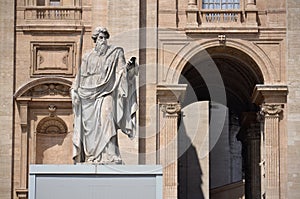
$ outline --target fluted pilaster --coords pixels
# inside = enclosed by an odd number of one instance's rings
[[[164,166],[163,174],[164,184],[163,189],[164,199],[178,199],[178,166],[177,162],[178,154],[178,149],[177,145],[178,141],[178,117],[180,113],[181,109],[180,102],[183,101],[187,85],[183,84],[183,85],[157,85],[157,95],[158,103],[160,108],[159,115],[159,132],[157,140],[157,163]]]
[[[285,85],[256,85],[254,92],[252,96],[253,102],[260,106],[261,110],[259,116],[261,123],[261,164],[261,187],[262,197],[268,199],[282,199],[286,198],[286,194],[284,188],[287,182],[284,176],[286,176],[285,165],[286,161],[285,144],[286,137],[285,114],[285,105],[287,101],[288,87]]]
[[[177,144],[178,142],[177,137],[177,127],[178,115],[181,109],[180,104],[176,103],[167,103],[169,104],[164,104],[160,107],[163,113],[164,126],[160,135],[160,145],[161,149],[160,152],[162,153],[160,157],[161,164],[163,164],[164,168],[164,199],[177,199],[177,180],[177,165],[178,149]]]
[[[279,182],[280,176],[280,146],[279,139],[280,141],[279,123],[282,111],[283,111],[282,106],[284,105],[278,104],[263,104],[261,108],[261,113],[263,117],[264,121],[264,131],[265,135],[264,152],[265,159],[264,163],[265,171],[265,190],[267,199],[280,199],[280,180]]]

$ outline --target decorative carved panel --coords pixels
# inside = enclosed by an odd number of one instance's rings
[[[72,77],[74,76],[75,68],[76,46],[75,42],[32,42],[31,45],[32,58],[31,61],[31,75],[34,76],[57,75],[60,75]]]

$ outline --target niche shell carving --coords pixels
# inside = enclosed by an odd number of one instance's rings
[[[46,117],[41,120],[37,126],[37,133],[42,134],[52,135],[57,134],[66,134],[68,131],[67,126],[63,120],[61,118],[57,117]]]

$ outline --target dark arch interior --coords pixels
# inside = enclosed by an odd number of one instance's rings
[[[234,121],[234,125],[240,126],[241,117],[244,112],[257,112],[259,107],[252,103],[251,96],[256,84],[263,84],[264,82],[263,76],[258,66],[248,54],[231,47],[222,46],[218,47],[213,47],[198,53],[187,63],[182,72],[179,84],[186,84],[188,85],[185,99],[182,105],[184,107],[196,101],[211,101],[225,105],[229,109],[228,118],[235,118],[233,122],[229,120],[230,126]],[[179,181],[179,198],[185,198],[184,193],[182,193],[180,182],[183,185],[185,180],[187,180],[181,172],[185,169],[183,165],[178,171]],[[182,162],[182,160],[186,161],[190,158],[189,149],[179,160],[179,165],[188,164],[190,162]],[[213,98],[211,92],[221,93],[220,89],[225,91],[225,95],[218,98]],[[244,163],[247,156],[247,151],[245,151],[244,142],[243,144],[242,157]],[[213,164],[217,164],[222,168],[222,163],[218,162],[214,162]],[[204,196],[199,193],[199,196],[195,196],[195,198],[200,198]],[[242,137],[245,135],[239,135],[236,137]],[[245,171],[244,165],[242,170]],[[211,165],[213,161],[210,160]]]
[[[219,82],[222,81],[224,85],[212,85],[218,87],[224,87],[226,94],[226,105],[237,114],[239,115],[243,112],[256,111],[257,107],[251,102],[251,95],[256,84],[263,84],[264,80],[262,74],[257,65],[247,54],[231,47],[215,47],[207,49],[205,52],[201,52],[194,56],[191,60],[185,67],[181,74],[182,75],[179,81],[180,84],[188,84],[189,89],[192,89],[192,93],[188,91],[183,107],[193,101],[212,101],[211,96],[206,81],[203,79],[215,79]],[[210,74],[208,71],[213,67],[217,69]],[[196,95],[190,99],[189,94]],[[215,72],[215,71],[219,72],[219,78]],[[212,100],[218,103],[222,103],[224,102]]]

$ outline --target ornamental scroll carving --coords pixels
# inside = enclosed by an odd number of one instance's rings
[[[266,116],[273,117],[279,117],[281,113],[283,110],[283,105],[279,104],[265,104],[261,106],[261,109],[260,114],[266,117]]]
[[[176,115],[180,112],[181,108],[180,104],[176,103],[169,103],[171,104],[166,104],[162,105],[162,112],[166,113],[167,116],[178,116]]]
[[[70,87],[65,85],[54,83],[46,83],[48,84],[44,84],[36,86],[27,91],[24,95],[24,96],[39,97],[47,95],[54,96],[56,95],[69,96],[69,91]]]

